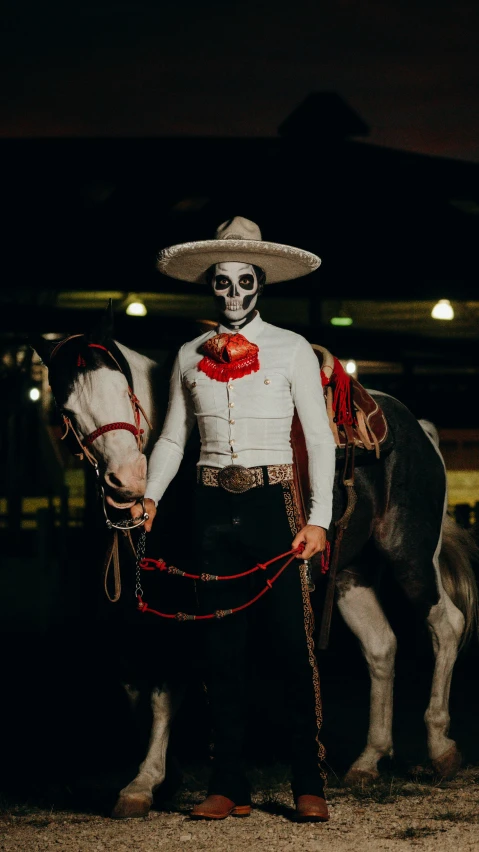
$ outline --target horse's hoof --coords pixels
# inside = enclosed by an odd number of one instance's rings
[[[428,762],[423,764],[418,764],[410,767],[407,772],[408,776],[415,781],[417,779],[426,781],[432,779],[436,774],[433,768],[432,763]]]
[[[343,781],[346,786],[361,786],[368,785],[375,782],[379,777],[379,772],[375,770],[364,770],[353,768],[351,768],[344,777]]]
[[[139,818],[147,816],[150,810],[152,803],[152,797],[147,794],[138,793],[134,794],[125,794],[119,796],[110,816],[115,819],[124,819]]]
[[[438,758],[432,760],[432,766],[435,773],[437,775],[441,778],[448,780],[453,778],[457,775],[462,763],[462,756],[454,743],[443,755]]]

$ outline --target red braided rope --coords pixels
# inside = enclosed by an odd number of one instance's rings
[[[85,443],[91,444],[99,437],[103,434],[115,430],[126,430],[132,433],[136,437],[145,431],[137,426],[126,422],[115,422],[100,427],[89,435],[84,439]]]
[[[167,572],[168,574],[205,582],[212,581],[221,581],[238,579],[252,574],[260,570],[265,570],[271,564],[286,556],[290,555],[293,551],[289,551],[263,563],[258,563],[252,568],[238,574],[221,576],[206,573],[198,574],[194,574],[186,572],[172,566],[168,566],[163,559],[156,559],[149,557],[145,557],[140,561],[139,566],[142,570],[149,571],[153,571],[157,569],[161,572]],[[325,549],[321,554],[321,573],[324,574],[328,572],[330,560],[330,542],[327,540]],[[301,548],[297,550],[301,553]]]
[[[180,621],[189,621],[210,620],[214,618],[218,619],[235,613],[244,610],[256,602],[270,590],[275,582],[296,557],[296,555],[304,550],[304,545],[300,545],[300,547],[274,558],[264,565],[268,565],[285,556],[291,556],[271,579],[266,580],[266,585],[260,592],[247,602],[237,607],[225,610],[216,610],[215,612],[202,615],[189,614],[180,612],[174,613],[164,613],[149,607],[147,603],[143,601],[141,594],[137,596],[138,604],[138,609],[142,612],[148,612],[167,619],[174,619]],[[259,564],[252,570],[257,570],[260,566]],[[243,575],[234,575],[238,577]]]
[[[157,560],[152,558],[146,557],[140,561],[139,565],[141,569],[149,571],[157,569],[176,575],[195,580],[207,581],[210,580],[233,580],[247,576],[259,570],[265,570],[270,565],[291,554],[301,553],[304,548],[304,545],[299,548],[279,555],[264,563],[258,563],[252,568],[238,574],[221,576],[204,573],[200,574],[193,574],[181,571],[176,568],[167,566],[163,559]]]

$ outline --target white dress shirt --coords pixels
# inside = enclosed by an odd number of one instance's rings
[[[335,444],[329,425],[323,395],[318,361],[310,345],[302,336],[266,323],[258,314],[244,329],[244,336],[259,347],[260,371],[226,382],[219,382],[196,368],[203,356],[202,344],[217,333],[233,333],[220,324],[218,331],[212,330],[183,345],[177,354],[170,381],[169,404],[162,432],[151,454],[145,496],[158,502],[178,470],[187,440],[196,418],[201,436],[201,451],[198,464],[220,468],[233,464],[251,467],[292,463],[292,451],[290,439],[292,416],[296,408],[303,430],[307,447],[311,493],[308,522],[328,529],[332,513],[332,494],[335,463]]]

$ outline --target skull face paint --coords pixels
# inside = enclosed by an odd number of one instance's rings
[[[227,319],[228,323],[234,327],[245,324],[245,321],[255,308],[259,293],[259,284],[255,270],[252,265],[239,262],[231,261],[216,264],[212,284],[213,291],[217,305],[221,314]]]

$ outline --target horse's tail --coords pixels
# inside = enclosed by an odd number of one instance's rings
[[[430,420],[421,419],[418,421],[422,428],[433,442],[439,449],[439,434],[437,428]]]
[[[459,526],[449,514],[445,513],[442,526],[442,541],[439,562],[442,583],[445,591],[454,604],[462,613],[465,619],[465,625],[460,645],[461,649],[469,642],[473,634],[477,632],[479,621],[479,596],[473,564],[479,561],[479,549],[470,533]],[[433,444],[445,468],[444,460],[439,447],[439,432],[433,423],[427,420],[422,419],[418,422]]]
[[[479,549],[470,533],[466,530],[460,527],[450,515],[446,514],[443,521],[442,532],[442,544],[439,556],[439,563],[442,582],[447,594],[464,616],[465,620],[465,626],[461,641],[461,647],[465,646],[476,631],[478,626],[478,590],[473,565],[474,561],[479,561]]]

